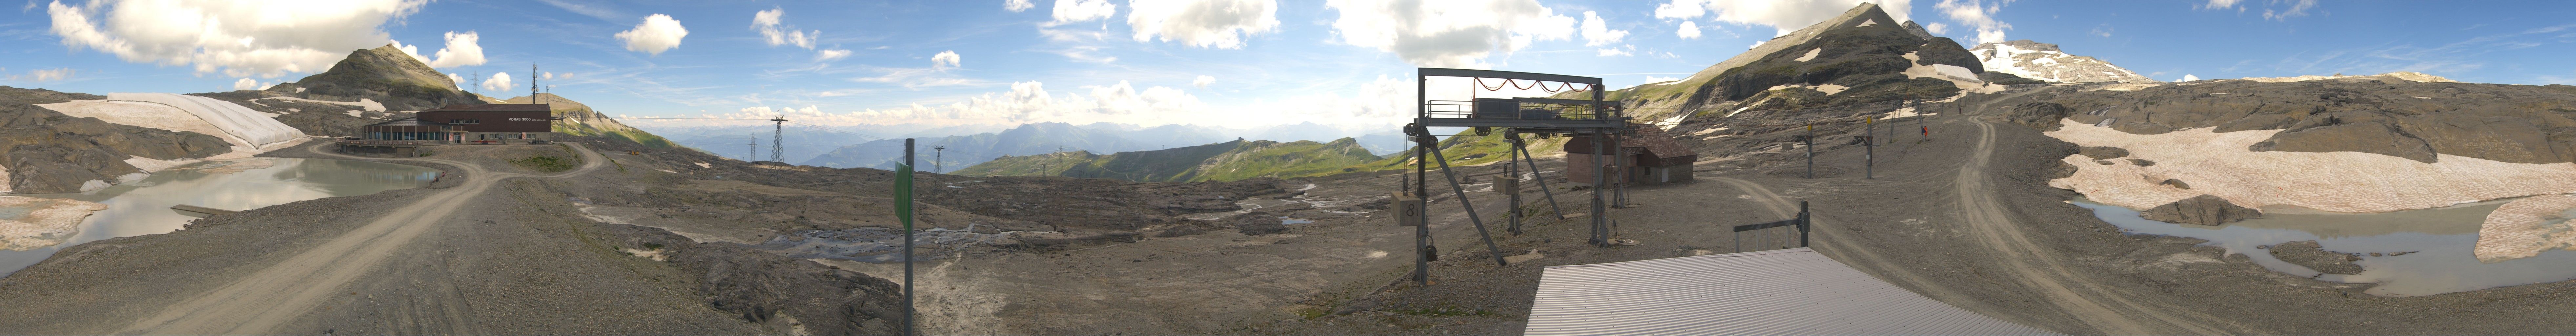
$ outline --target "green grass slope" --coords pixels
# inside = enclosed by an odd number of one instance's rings
[[[1359,146],[1355,139],[1345,138],[1326,143],[1307,141],[1286,142],[1241,140],[1161,150],[1122,152],[1102,156],[1083,151],[1021,156],[1008,156],[958,170],[951,174],[975,176],[1013,176],[1036,175],[1116,179],[1141,182],[1228,181],[1259,177],[1304,177],[1356,171],[1355,167],[1381,159]]]

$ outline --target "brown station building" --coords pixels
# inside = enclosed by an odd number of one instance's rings
[[[1699,158],[1699,154],[1661,132],[1661,128],[1650,125],[1631,123],[1630,128],[1642,130],[1634,136],[1621,137],[1620,148],[1612,157],[1614,167],[1609,167],[1614,172],[1608,175],[1610,183],[1628,185],[1652,185],[1693,180],[1694,162]],[[1569,183],[1588,184],[1594,180],[1593,152],[1595,152],[1592,135],[1575,135],[1562,147],[1567,165],[1565,169]]]
[[[464,143],[487,141],[506,143],[533,140],[550,140],[552,133],[552,113],[549,104],[474,104],[470,105],[449,105],[436,109],[421,111],[413,117],[364,126],[362,130],[366,140],[433,140],[449,143]]]

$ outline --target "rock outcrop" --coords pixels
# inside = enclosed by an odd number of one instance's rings
[[[2096,58],[2065,53],[2056,44],[2040,43],[2029,40],[2014,40],[1997,43],[1984,43],[1968,49],[1987,71],[2007,73],[2023,78],[2042,81],[2068,83],[2109,82],[2136,83],[2159,83],[2154,80]]]
[[[2261,211],[2235,205],[2225,199],[2211,195],[2201,195],[2150,209],[2141,212],[2141,217],[2151,220],[2183,224],[2216,225],[2253,218],[2261,218]]]
[[[1641,85],[1610,94],[1638,111],[1731,110],[1792,110],[1888,102],[1908,98],[1936,98],[1957,95],[1963,86],[1983,85],[1976,76],[1985,68],[1972,53],[1952,39],[1928,35],[1909,25],[1897,24],[1878,5],[1863,3],[1838,16],[1768,40],[1743,53],[1706,68],[1682,80]],[[1809,87],[1836,87],[1828,94]],[[1651,111],[1639,117],[1655,118]],[[1942,75],[1942,68],[1957,76]]]
[[[2312,269],[2322,273],[2348,275],[2361,273],[2365,269],[2351,262],[2361,260],[2359,256],[2347,253],[2341,253],[2322,250],[2320,244],[2313,240],[2277,244],[2270,247],[2268,253],[2282,261]]]
[[[2128,156],[2129,152],[2125,149],[2117,147],[2099,146],[2085,146],[2078,149],[2078,154],[2097,160],[2117,158]]]
[[[2048,96],[2048,101],[2086,112],[2067,116],[2075,122],[2108,126],[2131,134],[2157,134],[2180,129],[2212,128],[2216,132],[2286,129],[2249,149],[2260,151],[2321,152],[2359,152],[2395,156],[2422,162],[2437,162],[2441,153],[2505,162],[2538,164],[2576,162],[2576,86],[2554,85],[2540,86],[2391,80],[2364,78],[2337,79],[2293,82],[2220,81],[2193,85],[2164,85],[2133,91],[2081,90]]]

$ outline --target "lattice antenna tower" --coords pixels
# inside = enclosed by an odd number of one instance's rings
[[[773,145],[771,153],[770,161],[783,162],[783,123],[788,121],[780,115],[772,120],[776,125],[773,134]]]
[[[538,66],[534,64],[531,65],[531,70],[528,75],[532,78],[530,79],[531,101],[533,103],[543,104],[543,102],[538,99],[543,99],[538,95],[540,94],[539,87]]]

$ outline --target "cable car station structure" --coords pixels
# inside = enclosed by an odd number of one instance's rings
[[[1427,212],[1423,200],[1432,192],[1428,186],[1428,165],[1437,165],[1462,206],[1498,265],[1508,264],[1469,199],[1461,182],[1438,150],[1438,141],[1428,127],[1471,127],[1480,135],[1499,129],[1512,146],[1503,177],[1497,178],[1496,189],[1510,195],[1510,233],[1520,233],[1516,164],[1527,167],[1561,218],[1564,214],[1541,177],[1535,176],[1539,171],[1521,135],[1589,137],[1608,141],[1590,141],[1595,147],[1619,148],[1619,138],[1630,134],[1629,121],[1618,102],[1604,100],[1606,91],[1601,78],[1524,72],[1419,67],[1417,75],[1417,118],[1403,130],[1415,143],[1416,175],[1396,197],[1400,225],[1415,226],[1417,266],[1413,278],[1418,283],[1428,284],[1428,262],[1437,258],[1436,249],[1431,243]],[[1475,98],[1465,101],[1428,99],[1430,77],[1471,78],[1477,90],[1498,91],[1502,85],[1528,89],[1518,83],[1530,83],[1543,90],[1554,85],[1565,88],[1557,91],[1589,92],[1589,100],[1539,97]],[[1593,174],[1589,242],[1597,246],[1611,245],[1605,189],[1615,193],[1615,183],[1610,183],[1600,174]],[[1610,150],[1592,150],[1594,164],[1612,163]],[[1485,87],[1488,80],[1502,80],[1501,86]]]

